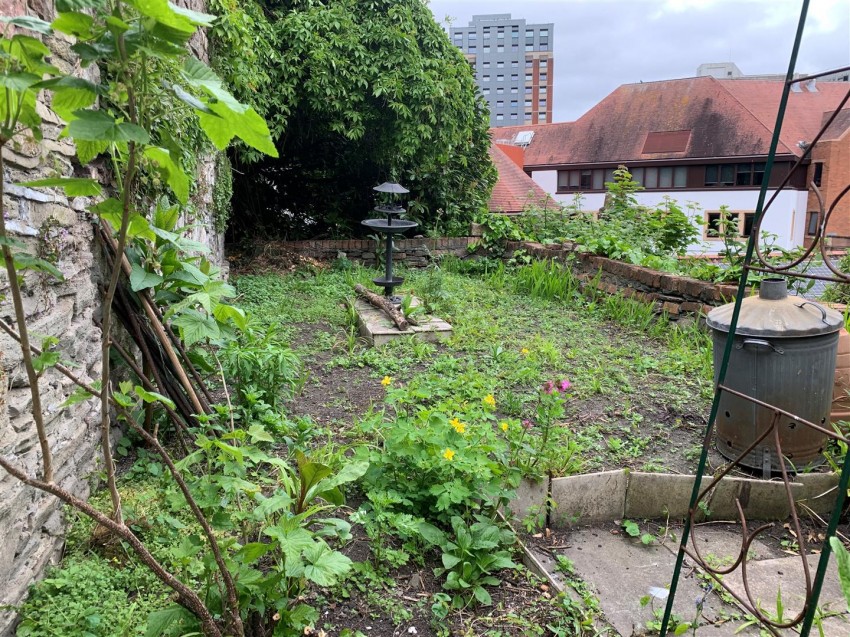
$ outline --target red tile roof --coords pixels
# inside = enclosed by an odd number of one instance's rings
[[[555,203],[544,190],[525,173],[495,142],[490,149],[490,155],[498,171],[498,179],[493,189],[489,203],[490,212],[515,213],[523,212],[528,206],[555,207]]]
[[[768,153],[783,85],[781,81],[757,80],[717,80],[713,76],[622,85],[575,122],[530,126],[503,127],[492,131],[497,141],[509,140],[520,131],[534,131],[534,137],[525,150],[525,166],[608,163],[662,159],[711,158],[763,155]],[[826,111],[835,110],[849,88],[844,82],[819,82],[814,93],[806,87],[790,95],[777,153],[800,155],[799,141],[809,141],[815,136]],[[647,143],[650,133],[691,131],[685,148],[676,152]],[[668,152],[643,152],[646,150],[664,150]]]

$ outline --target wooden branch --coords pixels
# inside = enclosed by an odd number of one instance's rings
[[[355,284],[355,291],[357,295],[363,298],[375,307],[385,312],[392,320],[400,331],[407,331],[410,325],[401,312],[400,312],[388,301],[385,298],[374,293],[365,288],[362,284]]]
[[[86,502],[76,497],[58,485],[31,478],[4,458],[0,456],[0,467],[26,485],[51,494],[88,516],[127,542],[145,565],[149,567],[157,578],[177,593],[177,602],[200,619],[205,634],[214,637],[218,637],[222,634],[205,604],[196,593],[164,568],[154,557],[134,533],[125,525],[102,513]]]

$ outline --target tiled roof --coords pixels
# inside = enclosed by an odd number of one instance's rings
[[[555,203],[544,190],[525,173],[495,142],[490,149],[490,155],[498,171],[498,179],[493,189],[489,203],[490,212],[519,213],[530,205],[555,207]]]
[[[529,130],[536,133],[525,151],[525,166],[607,163],[662,159],[710,158],[763,155],[768,153],[783,85],[781,81],[755,80],[717,80],[713,76],[622,85],[575,122],[532,126],[505,127],[493,130],[498,141],[509,140],[520,131]],[[824,112],[836,109],[849,86],[842,82],[819,82],[815,93],[806,88],[790,94],[777,153],[801,155],[797,142],[812,140],[821,124]],[[650,133],[691,131],[687,144],[678,152],[643,152],[665,147],[647,143]]]

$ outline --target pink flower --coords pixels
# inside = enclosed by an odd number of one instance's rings
[[[567,391],[571,386],[570,380],[564,379],[560,381],[559,385],[559,389],[562,393],[563,392]]]
[[[553,381],[546,381],[543,386],[542,389],[546,394],[551,394],[553,393],[557,390]]]
[[[527,430],[531,429],[533,425],[533,424],[530,420],[526,419],[522,421],[522,426]]]

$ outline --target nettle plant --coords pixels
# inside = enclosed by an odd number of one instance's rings
[[[41,475],[29,475],[11,459],[0,456],[0,467],[26,484],[56,496],[116,536],[162,582],[174,591],[175,606],[149,616],[148,635],[200,632],[212,636],[250,634],[300,634],[316,614],[297,599],[308,584],[329,585],[348,570],[349,563],[328,544],[346,533],[338,521],[315,518],[341,502],[340,486],[365,472],[364,463],[351,463],[338,472],[298,455],[293,464],[261,450],[273,439],[261,424],[253,423],[243,431],[224,415],[222,426],[199,416],[205,434],[196,438],[197,451],[176,463],[161,443],[139,420],[139,404],[154,404],[173,411],[174,403],[148,386],[127,381],[113,388],[110,365],[113,305],[123,270],[132,292],[150,292],[187,344],[221,341],[229,332],[245,327],[247,318],[240,309],[225,302],[233,293],[204,258],[186,255],[198,246],[182,238],[177,223],[179,207],[188,203],[192,180],[186,169],[188,160],[170,123],[193,121],[199,134],[221,151],[235,138],[257,151],[277,156],[265,122],[252,108],[237,101],[205,64],[190,54],[187,44],[198,28],[211,24],[214,17],[174,6],[165,0],[56,0],[57,17],[51,24],[33,17],[2,18],[5,36],[0,45],[0,146],[42,136],[37,100],[43,100],[66,122],[62,135],[74,140],[80,164],[103,160],[112,172],[107,186],[91,179],[58,177],[25,183],[29,187],[62,189],[68,197],[87,196],[97,201],[90,207],[119,261],[109,268],[102,314],[102,378],[88,384],[63,363],[54,338],[38,348],[31,344],[21,294],[22,277],[30,270],[61,278],[61,271],[8,234],[4,216],[0,214],[0,241],[15,321],[0,327],[18,342],[32,395],[32,416],[40,445]],[[112,413],[127,423],[168,471],[168,497],[193,518],[191,533],[176,551],[187,566],[184,573],[169,570],[124,520],[110,443]],[[42,412],[39,378],[50,368],[70,379],[79,389],[65,405],[95,396],[101,401],[101,457],[112,508],[104,513],[55,483],[52,454]],[[49,61],[50,52],[41,39],[56,31],[76,39],[72,48],[82,66],[98,65],[102,81],[96,82],[64,74]],[[153,176],[166,185],[175,204],[160,200],[152,203],[143,186]]]

